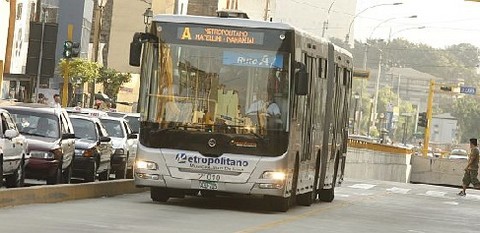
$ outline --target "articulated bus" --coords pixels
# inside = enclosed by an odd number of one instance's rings
[[[173,197],[183,197],[187,195],[200,195],[209,197],[217,195],[240,194],[260,196],[274,211],[287,211],[292,204],[310,205],[317,200],[331,202],[334,198],[334,189],[343,179],[347,140],[348,106],[352,83],[352,57],[350,53],[326,40],[312,36],[287,24],[258,21],[245,19],[171,15],[159,15],[154,17],[148,32],[136,33],[130,45],[130,66],[141,66],[139,109],[141,120],[138,149],[136,157],[134,182],[137,187],[150,187],[152,201],[164,202]]]

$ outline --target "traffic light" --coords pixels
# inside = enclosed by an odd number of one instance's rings
[[[451,92],[452,91],[452,87],[448,86],[442,86],[441,85],[440,90],[445,91],[447,91]]]
[[[72,56],[73,51],[73,47],[74,43],[71,41],[65,41],[63,45],[63,57],[67,59],[71,58]]]
[[[426,112],[421,112],[420,114],[419,112],[418,122],[418,126],[423,127],[427,127],[428,121],[427,117]]]
[[[72,57],[79,57],[80,51],[80,43],[78,42],[73,42],[72,51]]]

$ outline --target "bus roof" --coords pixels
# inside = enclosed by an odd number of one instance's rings
[[[162,22],[182,23],[195,24],[215,25],[220,26],[227,26],[242,27],[253,28],[270,29],[293,30],[302,35],[310,37],[320,41],[323,43],[327,43],[331,42],[328,39],[316,36],[304,30],[297,28],[285,23],[270,22],[254,20],[250,19],[238,18],[225,18],[205,16],[179,15],[161,14],[157,15],[153,18],[153,21]],[[340,53],[345,54],[350,57],[353,55],[348,51],[334,44],[335,50]]]
[[[214,25],[223,26],[246,27],[251,28],[274,29],[290,30],[294,30],[294,28],[288,24],[271,22],[259,21],[250,19],[236,18],[228,18],[212,17],[202,16],[180,15],[176,15],[163,14],[157,15],[153,18],[153,21],[162,22],[182,23]]]

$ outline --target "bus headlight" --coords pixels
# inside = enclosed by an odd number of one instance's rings
[[[158,165],[154,162],[146,161],[136,161],[136,169],[143,169],[152,170],[156,170],[158,169]]]
[[[287,175],[283,172],[281,172],[267,171],[263,173],[261,177],[263,179],[267,179],[281,181],[285,180],[286,176]]]

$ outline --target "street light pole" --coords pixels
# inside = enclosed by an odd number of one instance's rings
[[[380,51],[378,67],[378,69],[375,86],[375,90],[373,108],[373,116],[374,122],[376,121],[377,117],[377,108],[378,102],[379,86],[379,82],[381,74],[382,62],[382,55],[383,51],[379,49]]]
[[[360,95],[357,91],[354,95],[355,100],[353,121],[352,124],[352,134],[355,134],[355,126],[357,122],[356,120],[357,112],[358,101],[360,97]]]
[[[411,27],[402,29],[397,31],[393,33],[391,33],[390,32],[388,41],[389,43],[394,35],[404,31],[410,30],[414,30],[416,29],[421,30],[419,29],[424,29],[427,27],[423,26],[418,26],[420,27]]]
[[[350,35],[351,29],[355,20],[359,15],[368,10],[376,7],[383,6],[392,6],[401,5],[404,3],[400,3],[398,2],[397,3],[383,4],[379,4],[368,7],[364,9],[355,15],[349,25],[348,31],[345,38],[345,43],[348,44],[349,44]]]
[[[416,18],[419,16],[415,15],[410,15],[412,16],[404,17],[397,17],[389,18],[381,22],[375,26],[371,33],[369,37],[369,39],[371,39],[373,35],[376,30],[377,29],[382,25],[388,22],[396,19],[400,19],[404,18],[409,19]]]
[[[374,101],[373,98],[370,98],[370,109],[368,122],[367,127],[367,136],[370,136],[370,130],[372,122],[373,112],[373,105]]]
[[[327,17],[323,24],[322,37],[325,37],[326,30],[328,29],[328,24],[330,12],[334,3],[337,1],[335,0],[330,4],[330,5],[327,12]]]

